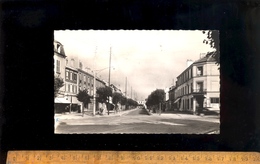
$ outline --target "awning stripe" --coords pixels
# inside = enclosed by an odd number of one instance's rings
[[[69,101],[64,98],[55,98],[55,103],[61,103],[70,104],[70,101]]]

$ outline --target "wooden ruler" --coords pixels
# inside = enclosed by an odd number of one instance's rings
[[[193,163],[197,164],[206,163],[213,163],[217,164],[228,163],[239,163],[243,164],[260,163],[260,153],[256,152],[197,152],[179,152],[157,151],[98,151],[9,151],[7,157],[6,164],[75,164],[73,163],[82,164],[127,164],[131,163],[138,164],[143,163],[150,164],[165,163],[163,164],[182,163]]]

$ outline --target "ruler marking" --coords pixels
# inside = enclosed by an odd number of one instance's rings
[[[254,152],[197,152],[153,152],[134,152],[126,151],[128,152],[120,151],[71,151],[9,151],[6,164],[33,164],[31,163],[37,164],[48,163],[55,164],[68,163],[66,164],[78,163],[82,163],[86,164],[91,163],[130,163],[144,163],[142,162],[151,163],[241,163],[245,164],[250,163],[260,163],[260,153]]]

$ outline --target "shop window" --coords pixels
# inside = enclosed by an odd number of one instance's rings
[[[219,98],[210,98],[211,103],[219,103]]]

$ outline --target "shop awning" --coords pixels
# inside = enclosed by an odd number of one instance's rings
[[[69,101],[64,98],[55,98],[55,103],[59,103],[70,104],[70,101]]]
[[[175,103],[177,103],[180,99],[181,98],[177,98],[174,102]]]

